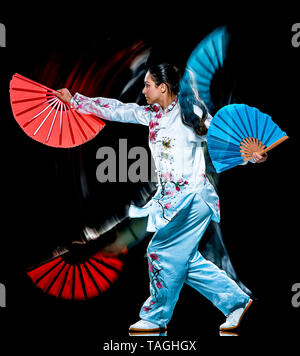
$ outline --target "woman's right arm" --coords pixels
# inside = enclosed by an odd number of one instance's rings
[[[64,88],[57,91],[56,95],[63,101],[69,104],[71,108],[75,109],[79,112],[85,114],[93,114],[105,120],[121,122],[126,123],[131,123],[140,124],[148,126],[149,122],[149,118],[146,110],[141,106],[135,103],[123,103],[119,100],[100,97],[94,98],[90,98],[78,93],[72,96],[68,89]]]

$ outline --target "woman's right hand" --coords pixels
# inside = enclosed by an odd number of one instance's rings
[[[58,90],[54,93],[60,100],[61,100],[66,103],[70,105],[70,102],[72,98],[72,96],[70,92],[67,88],[63,88]]]

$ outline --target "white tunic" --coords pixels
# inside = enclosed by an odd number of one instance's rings
[[[220,222],[219,199],[213,187],[206,177],[205,170],[205,161],[202,144],[206,139],[206,135],[201,137],[195,134],[192,128],[182,123],[180,108],[177,99],[164,110],[157,104],[146,106],[140,106],[134,103],[125,104],[115,99],[101,98],[89,98],[77,93],[71,100],[71,107],[85,114],[91,113],[106,120],[147,125],[149,129],[149,145],[156,167],[158,183],[158,189],[153,198],[142,208],[131,205],[129,211],[129,217],[143,217],[148,216],[147,231],[154,232],[166,225],[190,200],[192,196],[198,193],[210,208],[212,212],[212,220]],[[204,124],[208,127],[212,119],[210,115]]]

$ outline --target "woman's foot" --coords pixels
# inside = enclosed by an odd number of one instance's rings
[[[142,320],[141,320],[130,326],[129,331],[129,335],[132,336],[166,336],[167,331],[167,327],[161,327],[157,324],[152,323],[148,321]]]
[[[241,321],[241,320],[245,313],[251,305],[253,301],[252,300],[250,298],[247,304],[244,308],[239,308],[230,313],[226,319],[226,322],[224,323],[220,326],[220,330],[230,330],[234,329],[238,327]]]

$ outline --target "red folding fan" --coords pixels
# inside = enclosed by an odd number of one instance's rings
[[[49,146],[67,148],[80,145],[94,138],[104,127],[105,123],[97,117],[93,115],[81,114],[55,96],[55,90],[33,81],[18,74],[14,74],[10,83],[10,96],[12,111],[17,122],[27,135],[37,141]]]
[[[48,294],[60,298],[70,300],[83,300],[92,298],[97,296],[108,290],[117,279],[124,266],[123,262],[118,256],[105,254],[101,252],[98,252],[85,259],[85,261],[74,261],[74,256],[68,251],[46,261],[35,267],[30,268],[27,273],[34,283],[38,287]]]

